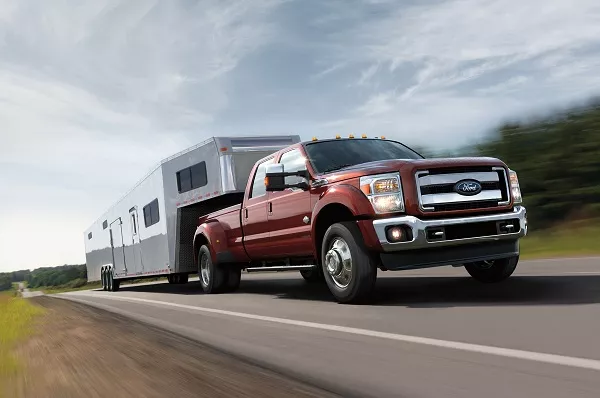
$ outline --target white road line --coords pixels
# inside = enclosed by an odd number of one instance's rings
[[[600,361],[590,359],[504,348],[429,338],[383,332],[365,329],[318,323],[282,318],[266,316],[202,307],[145,299],[129,297],[85,294],[74,292],[57,295],[57,297],[79,296],[111,300],[135,302],[162,306],[179,308],[201,312],[275,323],[350,334],[413,343],[479,353],[526,360],[600,371]]]

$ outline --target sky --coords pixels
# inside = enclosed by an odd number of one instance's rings
[[[505,120],[546,113],[600,93],[600,3],[596,0],[517,1],[513,0],[247,0],[87,0],[0,0],[0,271],[85,262],[84,230],[159,161],[208,137],[222,135],[298,134],[305,138],[352,134],[382,135],[415,145],[447,150],[484,139],[492,129]]]

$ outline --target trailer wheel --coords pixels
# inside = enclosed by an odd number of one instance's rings
[[[210,252],[208,247],[205,245],[200,248],[198,262],[199,269],[198,272],[200,281],[203,291],[207,294],[214,294],[221,293],[226,289],[228,278],[227,269],[224,267],[215,266],[212,260]]]
[[[322,257],[321,262],[326,282],[331,292],[339,303],[362,303],[369,300],[374,289],[377,275],[377,263],[365,248],[359,228],[354,222],[344,222],[334,224],[327,229],[322,244]]]
[[[520,256],[515,256],[513,257],[489,261],[483,261],[464,264],[464,267],[471,276],[478,281],[484,283],[495,283],[503,281],[512,275],[515,270]]]
[[[120,280],[115,280],[114,277],[114,271],[111,271],[110,274],[110,290],[111,292],[115,292],[119,291],[120,287]]]
[[[105,274],[104,270],[101,270],[101,280],[102,290],[104,291],[108,290],[107,289],[105,278]]]
[[[107,270],[105,273],[107,281],[107,289],[108,291],[112,291],[113,287],[113,281],[112,274],[112,270]]]
[[[227,292],[234,292],[239,288],[241,280],[241,267],[234,265],[227,267],[227,278],[225,290]]]

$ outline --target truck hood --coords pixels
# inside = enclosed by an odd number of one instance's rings
[[[506,164],[497,158],[485,157],[457,157],[453,158],[414,159],[406,160],[395,159],[358,164],[334,172],[321,174],[319,177],[334,181],[338,181],[361,177],[361,176],[399,171],[412,174],[419,170],[424,170],[436,168],[452,168],[485,166],[500,167],[507,168]]]

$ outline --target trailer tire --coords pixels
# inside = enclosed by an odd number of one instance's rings
[[[198,272],[201,286],[205,294],[215,294],[222,293],[227,288],[228,276],[227,269],[222,266],[216,266],[212,260],[209,248],[205,244],[199,249],[198,264]]]
[[[463,264],[468,273],[476,280],[483,283],[498,283],[510,277],[515,270],[519,260],[519,256],[514,256],[514,257],[499,259],[491,261],[485,261]]]
[[[110,273],[110,282],[111,280],[110,289],[111,292],[115,292],[119,291],[120,287],[120,280],[115,280],[114,277],[114,273],[112,270]]]
[[[227,279],[226,283],[225,292],[229,292],[228,293],[236,291],[239,287],[241,282],[241,267],[235,265],[227,266]]]
[[[105,278],[105,271],[103,270],[101,270],[101,280],[102,290],[105,291],[107,290],[107,286]]]
[[[107,281],[107,289],[108,291],[112,291],[113,287],[113,281],[112,274],[112,270],[109,270],[106,272],[105,273]]]
[[[322,244],[321,262],[325,279],[330,291],[339,303],[350,304],[357,304],[369,301],[375,288],[377,273],[377,263],[365,247],[360,230],[354,221],[333,224],[326,230]]]

